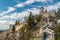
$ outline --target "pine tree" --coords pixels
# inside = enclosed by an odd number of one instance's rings
[[[20,22],[21,21],[17,20],[16,19],[15,25],[20,25],[19,21]]]
[[[59,8],[56,14],[58,19],[59,17],[60,19],[60,9]]]
[[[54,28],[55,34],[55,40],[60,40],[60,25],[58,25]]]
[[[34,17],[32,15],[31,11],[30,14],[28,18],[27,22],[31,29],[35,24],[34,19]]]
[[[13,25],[12,31],[15,32],[15,25]]]
[[[37,20],[37,22],[40,22],[42,17],[42,15],[38,15]]]

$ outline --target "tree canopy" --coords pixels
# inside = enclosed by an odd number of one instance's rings
[[[56,11],[57,18],[59,18],[60,20],[60,10],[59,7],[57,13]]]
[[[60,40],[60,25],[57,25],[54,30],[56,34],[55,37],[57,38],[54,40]]]
[[[38,22],[41,21],[42,15],[38,15],[37,20]]]
[[[20,25],[20,21],[18,20],[16,20],[15,25]]]
[[[30,13],[30,14],[28,18],[27,22],[30,27],[30,28],[34,27],[35,23],[34,18],[31,12]]]

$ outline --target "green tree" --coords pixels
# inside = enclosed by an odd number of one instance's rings
[[[44,35],[44,40],[46,40],[47,35],[45,31],[43,35]]]
[[[31,30],[27,30],[29,26],[27,25],[25,25],[20,29],[22,34],[21,39],[22,40],[31,40],[29,39],[33,37],[33,31]],[[25,30],[26,28],[26,32]]]
[[[55,37],[56,39],[54,40],[60,40],[60,25],[57,25],[54,30],[56,34],[55,33]]]
[[[57,18],[60,18],[60,9],[59,7],[57,13],[56,11]]]
[[[15,25],[13,25],[12,31],[15,32]]]
[[[38,15],[37,20],[38,22],[41,21],[42,15]]]
[[[34,27],[35,24],[34,17],[33,18],[31,11],[30,14],[28,18],[27,22],[30,27],[30,28]]]
[[[20,21],[18,20],[16,20],[15,25],[20,25]]]

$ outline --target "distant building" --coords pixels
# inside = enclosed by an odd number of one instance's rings
[[[42,6],[40,9],[40,14],[38,15],[42,15],[42,20],[47,21],[45,22],[49,22],[50,18],[49,19],[50,16],[55,18],[56,16],[55,11],[54,10],[49,12],[48,12],[46,8],[44,12],[44,8]]]

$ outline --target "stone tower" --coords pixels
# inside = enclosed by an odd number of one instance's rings
[[[13,27],[14,26],[10,24],[9,30],[10,30],[11,33],[13,28]]]
[[[45,9],[45,13],[47,13],[47,9]]]
[[[40,14],[44,14],[44,8],[42,6],[40,9]]]

